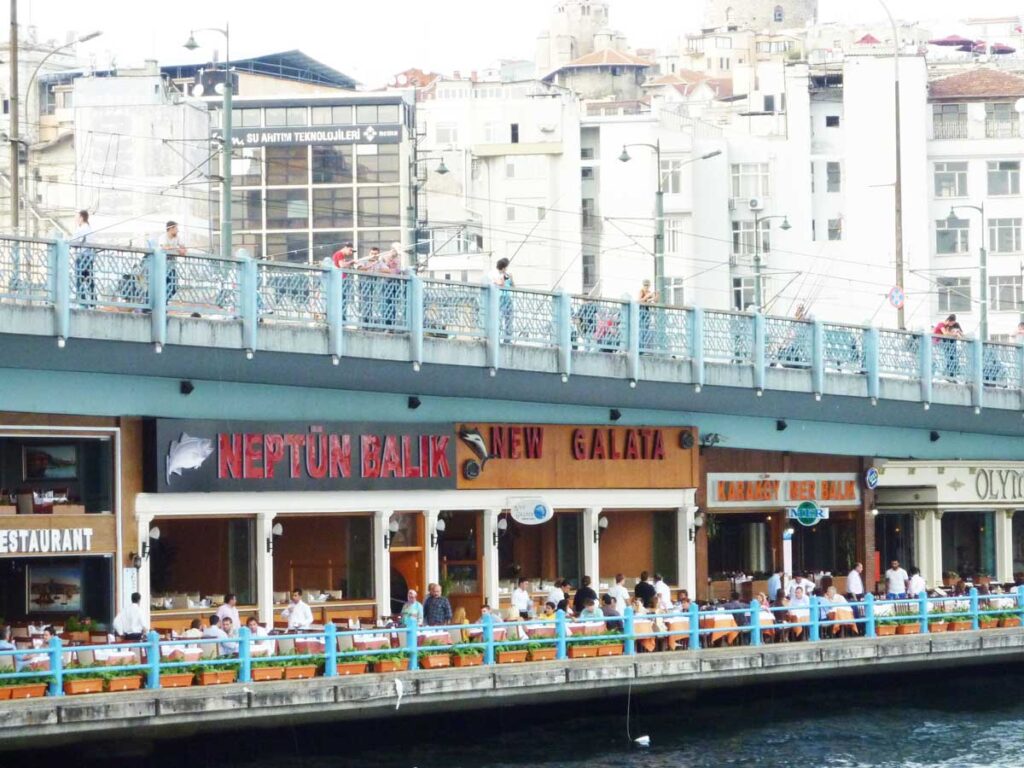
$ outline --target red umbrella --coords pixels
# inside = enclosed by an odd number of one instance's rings
[[[953,47],[954,46],[971,45],[975,44],[973,40],[956,35],[951,35],[944,38],[936,39],[928,41],[932,45]]]
[[[855,43],[859,45],[862,44],[866,45],[873,44],[878,44],[881,42],[879,40],[869,33],[864,36]]]

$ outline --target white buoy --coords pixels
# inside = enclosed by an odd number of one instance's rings
[[[397,698],[396,702],[395,709],[398,710],[400,706],[402,697],[404,690],[404,685],[401,680],[396,678],[394,681],[394,685]]]
[[[634,739],[634,742],[637,746],[646,748],[650,746],[650,738],[647,734]]]

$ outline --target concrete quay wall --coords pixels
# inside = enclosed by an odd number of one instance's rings
[[[268,682],[0,702],[0,751],[59,746],[88,740],[177,738],[199,732],[330,721],[381,720],[419,714],[579,700],[633,692],[668,690],[679,694],[799,679],[811,679],[1024,662],[1024,629],[1016,629],[787,644],[714,650],[668,652],[619,657],[330,678],[288,682]]]

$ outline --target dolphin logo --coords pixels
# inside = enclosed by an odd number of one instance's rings
[[[479,429],[475,427],[462,427],[458,434],[459,438],[470,448],[480,461],[480,469],[482,470],[487,462],[490,458],[486,443]]]
[[[181,476],[184,470],[198,469],[213,452],[213,442],[209,439],[191,436],[186,433],[182,432],[178,440],[174,440],[170,444],[166,460],[166,481],[169,486],[171,479],[171,474]]]

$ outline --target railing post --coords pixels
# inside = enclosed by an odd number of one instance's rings
[[[922,590],[919,594],[920,634],[926,634],[929,632],[928,617],[929,610],[927,593]]]
[[[984,349],[985,343],[981,338],[970,341],[970,345],[973,359],[972,382],[972,405],[979,408],[983,407],[984,395]]]
[[[240,274],[240,297],[243,331],[243,348],[256,352],[259,320],[258,285],[258,265],[254,259],[248,258],[237,264]]]
[[[494,624],[494,618],[492,614],[488,613],[482,617],[484,646],[484,664],[489,665],[493,665],[495,661]]]
[[[344,321],[346,276],[340,269],[329,267],[324,270],[327,285],[326,308],[329,337],[329,351],[333,358],[341,358],[344,353]]]
[[[969,592],[970,606],[970,611],[973,630],[979,630],[979,605],[978,592],[976,587],[971,587]]]
[[[71,283],[75,279],[71,272],[69,242],[60,238],[51,252],[54,260],[53,265],[53,278],[52,293],[54,301],[56,334],[58,338],[69,339],[70,332]]]
[[[149,262],[149,288],[151,311],[151,341],[162,346],[166,343],[167,329],[167,260],[166,253],[160,248],[152,246]]]
[[[809,602],[810,606],[809,615],[809,638],[811,642],[817,642],[820,638],[820,623],[819,600],[817,595],[811,595]]]
[[[766,325],[764,315],[759,311],[753,315],[753,342],[752,353],[754,386],[756,390],[763,391],[765,386],[766,372]]]
[[[486,325],[485,324],[487,343],[487,364],[489,368],[497,370],[500,363],[501,321],[501,291],[498,286],[493,283],[488,283],[487,290]]]
[[[243,626],[238,629],[239,649],[239,658],[240,666],[238,678],[239,682],[244,683],[251,682],[251,634],[247,626]]]
[[[878,328],[871,327],[864,330],[862,348],[864,369],[867,376],[867,388],[868,396],[874,401],[878,400],[880,389],[880,334]]]
[[[757,600],[753,600],[750,604],[749,609],[749,618],[751,630],[750,639],[751,646],[758,646],[762,644],[760,617],[760,605]]]
[[[564,290],[557,294],[555,299],[559,354],[559,371],[562,376],[571,376],[573,339],[572,302],[570,294]]]
[[[151,630],[147,635],[147,689],[160,689],[160,639],[159,635],[155,630]]]
[[[640,319],[639,304],[635,299],[631,299],[627,306],[627,314],[628,318],[627,327],[628,336],[627,341],[627,376],[634,381],[639,379],[640,341]]]
[[[1016,350],[1019,380],[1014,384],[1020,393],[1020,406],[1024,410],[1024,343],[1018,342]]]
[[[1016,589],[1019,617],[1024,625],[1024,585],[1019,585]]]
[[[55,696],[59,696],[63,695],[63,648],[60,638],[56,637],[51,637],[49,644],[50,666],[52,677],[50,689],[50,695]]]
[[[635,655],[636,651],[635,645],[636,643],[635,633],[634,614],[632,607],[628,605],[624,609],[623,620],[624,646],[624,651],[625,655]]]
[[[869,592],[864,597],[865,629],[865,638],[875,638],[876,634],[874,608],[874,598],[873,594]]]
[[[692,377],[695,387],[703,387],[705,380],[704,337],[704,310],[696,306],[691,311],[690,337],[692,360]]]
[[[417,366],[421,365],[423,360],[424,314],[424,299],[423,280],[417,275],[412,273],[408,279],[408,312],[410,331],[410,361]]]
[[[696,602],[691,602],[689,610],[689,650],[695,651],[700,649],[699,612]]]
[[[814,320],[812,324],[812,347],[811,368],[812,388],[814,395],[822,395],[824,388],[824,376],[825,372],[824,349],[824,327],[820,320]]]
[[[337,626],[332,622],[328,622],[324,628],[325,650],[325,666],[324,675],[327,677],[333,677],[337,675],[338,646],[337,637]]]
[[[921,341],[919,352],[920,400],[924,403],[930,403],[932,394],[932,347],[935,341],[929,332],[924,332],[918,335]]]
[[[407,615],[405,624],[406,630],[406,644],[409,651],[409,668],[412,672],[418,669],[418,646],[417,623],[415,617]]]
[[[556,611],[556,658],[563,661],[567,656],[567,633],[566,616],[564,610],[560,609]]]

